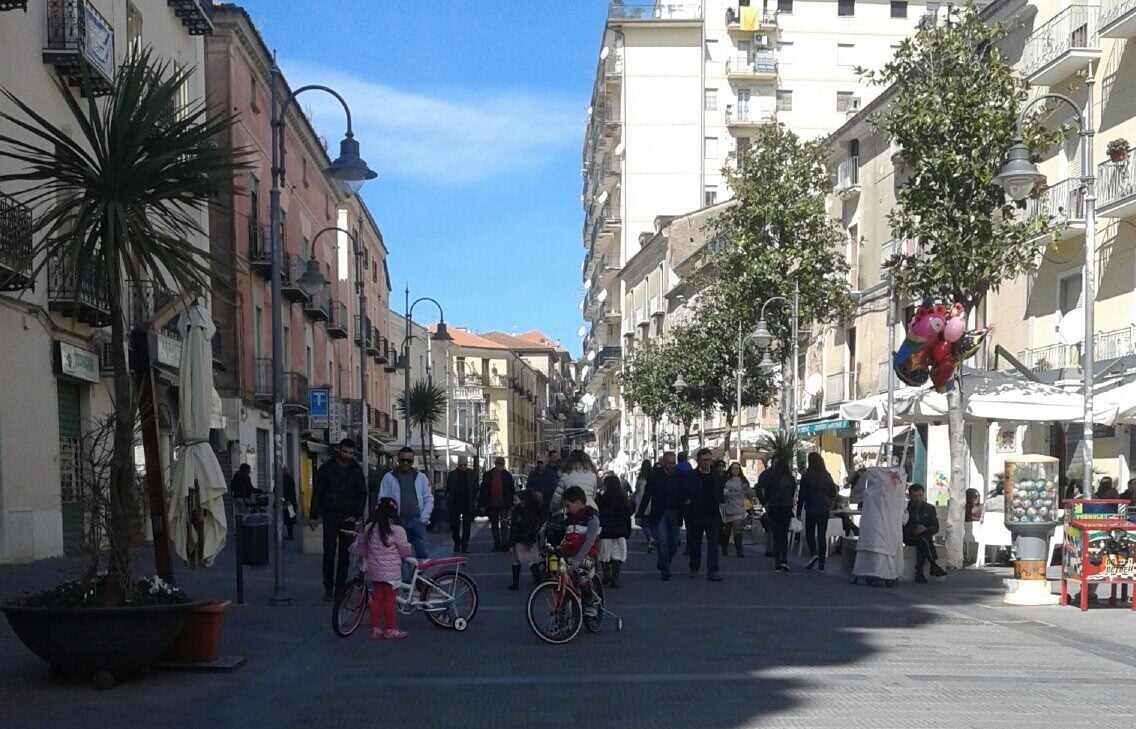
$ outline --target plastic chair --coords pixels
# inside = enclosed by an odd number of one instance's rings
[[[983,512],[981,520],[973,528],[974,541],[977,545],[977,550],[975,566],[980,567],[986,563],[986,551],[988,547],[1012,547],[1012,535],[1005,525],[1003,512],[990,512]]]

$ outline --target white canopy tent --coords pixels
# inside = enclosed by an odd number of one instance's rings
[[[449,438],[441,434],[433,433],[427,444],[427,449],[432,448],[435,453],[444,452],[448,449],[451,456],[463,455],[470,456],[475,455],[476,450],[472,444],[455,438]],[[408,446],[418,452],[422,449],[422,439],[416,434],[409,439]]]
[[[1104,392],[1097,393],[1094,398],[1094,404],[1098,412],[1102,408],[1115,410],[1115,422],[1123,424],[1136,424],[1136,382],[1132,382]]]

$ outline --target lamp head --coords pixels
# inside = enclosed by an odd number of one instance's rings
[[[676,393],[682,393],[686,389],[687,385],[682,375],[683,374],[679,374],[674,383],[673,386]]]
[[[442,320],[440,320],[434,333],[432,334],[431,339],[438,342],[446,342],[453,341],[453,337],[448,332],[446,323]]]
[[[772,339],[771,333],[769,331],[765,320],[761,319],[750,336],[755,342],[759,348],[763,350],[767,349]]]
[[[1036,166],[1030,158],[1030,152],[1027,146],[1019,141],[1010,147],[1006,154],[1006,161],[994,180],[1012,199],[1019,201],[1024,200],[1043,179]]]
[[[352,194],[357,193],[365,181],[374,179],[379,175],[368,167],[365,161],[359,155],[359,144],[349,132],[340,143],[340,154],[325,171],[331,177],[342,183]]]
[[[315,258],[312,258],[307,261],[306,269],[297,282],[299,286],[306,296],[310,299],[314,298],[327,287],[329,283],[320,270],[319,265]]]
[[[775,368],[776,364],[770,357],[768,350],[765,350],[761,361],[758,366],[761,371],[769,373]]]

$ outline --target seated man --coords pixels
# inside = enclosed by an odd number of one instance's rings
[[[581,588],[585,617],[595,617],[598,612],[597,597],[591,589],[591,581],[594,570],[594,563],[598,556],[600,523],[597,511],[585,503],[587,499],[583,489],[577,486],[570,486],[564,492],[562,500],[565,511],[565,533],[560,549],[572,568],[581,568]]]
[[[930,562],[931,576],[942,577],[947,574],[937,563],[937,553],[932,537],[940,530],[935,508],[925,501],[925,490],[923,485],[916,483],[909,486],[909,501],[903,529],[904,545],[916,547],[917,558],[915,568],[915,582],[926,584],[927,580],[923,573],[925,563]]]

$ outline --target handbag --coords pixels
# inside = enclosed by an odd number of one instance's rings
[[[796,516],[792,516],[789,527],[789,532],[794,533],[803,531],[804,528],[802,522]]]

